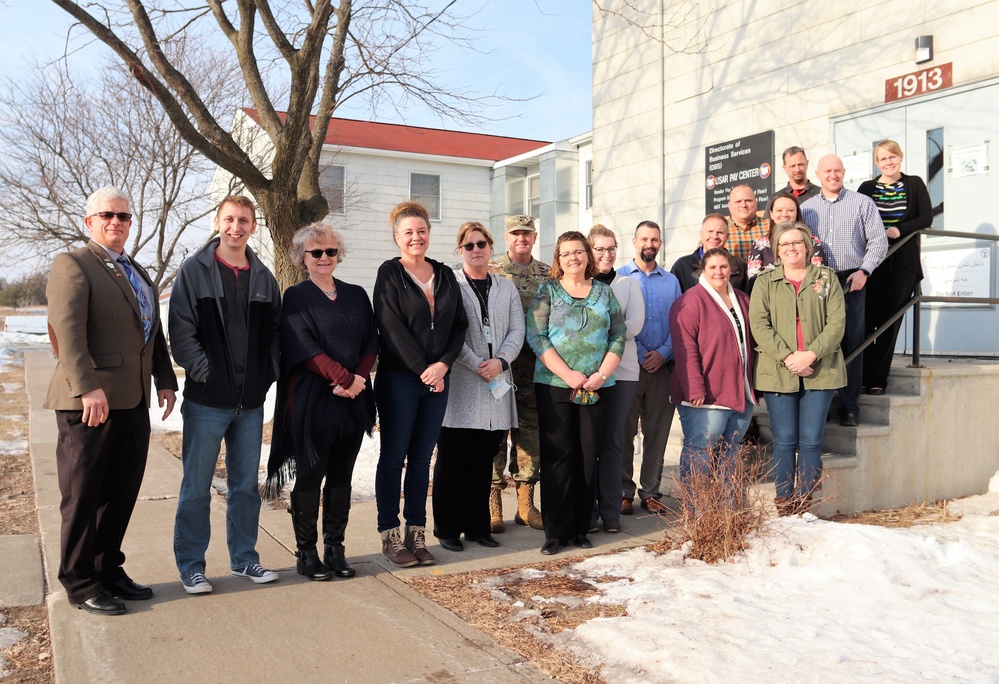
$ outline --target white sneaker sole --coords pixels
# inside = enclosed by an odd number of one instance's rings
[[[272,582],[277,580],[279,576],[276,572],[270,571],[259,577],[255,577],[242,572],[233,570],[230,574],[233,576],[246,578],[257,584],[263,584]]]
[[[206,594],[212,592],[213,588],[209,583],[205,582],[193,586],[189,586],[182,583],[183,586],[186,593],[191,594]]]

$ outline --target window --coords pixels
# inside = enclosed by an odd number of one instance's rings
[[[944,199],[943,195],[944,167],[944,154],[943,127],[926,131],[926,141],[927,145],[926,154],[927,165],[926,182],[931,201],[933,219],[931,228],[940,230],[944,230]]]
[[[527,200],[528,208],[528,214],[533,217],[538,218],[540,214],[540,175],[536,175],[528,177],[528,196]]]
[[[319,178],[319,185],[321,193],[328,202],[330,214],[344,214],[345,184],[345,167],[341,165],[330,165],[321,171]]]
[[[432,220],[441,220],[441,176],[437,174],[414,173],[410,173],[410,199],[422,203],[426,208]]]
[[[585,204],[584,209],[589,210],[592,208],[593,200],[592,171],[592,160],[587,160],[585,163]]]
[[[506,187],[506,207],[508,215],[521,215],[525,213],[525,178],[515,178],[508,181]]]

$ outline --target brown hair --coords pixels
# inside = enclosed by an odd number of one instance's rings
[[[476,231],[481,232],[491,248],[495,245],[491,233],[487,230],[483,224],[475,221],[470,221],[462,224],[459,229],[456,240],[456,246],[455,253],[459,254],[462,246],[465,242],[469,234]]]
[[[734,269],[734,261],[730,252],[723,247],[716,247],[705,251],[699,265],[699,269],[703,272],[709,259],[716,256],[721,256],[727,259],[731,268]]]
[[[780,264],[780,258],[778,252],[778,244],[780,239],[784,234],[793,230],[799,230],[802,234],[806,252],[806,265],[811,260],[814,250],[814,246],[813,237],[810,228],[804,223],[800,221],[785,221],[776,225],[772,230],[771,247],[774,257],[774,264]]]
[[[255,221],[256,209],[254,202],[248,197],[244,195],[228,195],[219,204],[216,214],[216,218],[218,216],[222,209],[226,204],[232,204],[244,208],[249,209]]]
[[[431,227],[429,213],[423,204],[413,201],[405,201],[396,205],[390,212],[388,220],[388,224],[392,229],[394,235],[397,231],[398,225],[401,220],[407,218],[414,217],[422,219],[426,224],[429,231]]]
[[[564,274],[559,259],[560,248],[563,243],[567,242],[576,241],[581,243],[587,255],[587,263],[585,271],[585,278],[590,279],[598,274],[596,263],[591,247],[585,236],[580,231],[568,231],[559,235],[555,247],[549,277],[556,280],[561,279]]]
[[[598,237],[608,237],[613,239],[616,247],[618,242],[616,235],[613,231],[602,224],[596,224],[590,229],[588,236],[588,240],[591,244]]]
[[[790,191],[782,190],[772,196],[767,205],[765,216],[771,216],[774,205],[777,199],[783,198],[790,199],[794,202],[796,209],[795,221],[802,221],[802,214],[799,201]]]

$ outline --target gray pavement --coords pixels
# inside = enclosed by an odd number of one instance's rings
[[[11,595],[35,605],[44,593],[49,612],[56,682],[245,682],[249,681],[344,682],[533,682],[551,681],[531,664],[409,587],[407,577],[506,567],[548,560],[538,554],[544,533],[512,524],[515,498],[511,490],[504,493],[504,509],[508,525],[497,550],[468,545],[463,553],[450,553],[430,543],[438,565],[404,569],[395,568],[381,555],[374,503],[354,503],[347,535],[347,552],[359,575],[353,579],[315,583],[294,573],[294,539],[288,513],[265,505],[261,513],[258,547],[262,564],[280,572],[279,581],[262,586],[228,574],[223,498],[215,496],[211,507],[213,537],[207,557],[207,574],[215,589],[211,595],[188,596],[180,586],[172,553],[173,519],[181,477],[180,461],[153,442],[140,496],[125,540],[126,570],[135,581],[152,586],[156,595],[151,601],[129,602],[127,615],[111,617],[92,616],[70,605],[57,579],[60,519],[55,457],[56,428],[52,412],[41,407],[54,363],[50,352],[25,353],[26,380],[30,403],[30,444],[39,513],[43,573],[39,571],[39,547],[34,537],[0,537],[0,571],[3,577],[0,605]],[[623,518],[623,534],[593,534],[594,550],[565,550],[562,555],[580,556],[643,545],[661,538],[663,522],[636,507],[636,516]]]

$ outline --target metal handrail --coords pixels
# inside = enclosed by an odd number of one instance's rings
[[[920,303],[999,304],[999,298],[923,296],[917,287],[917,293],[875,331],[846,356],[845,363],[849,364],[855,359],[883,333],[906,314],[909,308],[913,306],[913,341],[912,362],[909,367],[916,368],[920,367]],[[957,238],[999,242],[999,235],[995,235],[927,229],[921,229],[906,236],[890,247],[886,255],[885,260],[911,239],[920,239],[924,236],[943,236]]]

